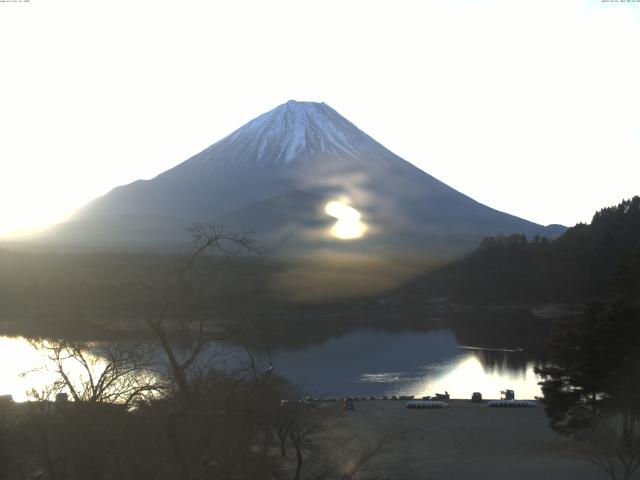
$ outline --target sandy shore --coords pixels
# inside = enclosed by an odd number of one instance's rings
[[[594,480],[608,478],[586,460],[584,453],[576,443],[558,436],[549,429],[544,411],[541,406],[530,408],[489,408],[485,403],[475,404],[465,400],[451,400],[447,409],[407,409],[405,401],[356,401],[355,410],[344,414],[344,427],[351,429],[361,435],[373,438],[390,429],[404,431],[398,440],[393,441],[369,463],[357,479],[419,479],[572,480]]]

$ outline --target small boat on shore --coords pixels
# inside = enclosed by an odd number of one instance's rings
[[[477,346],[459,346],[457,347],[465,350],[478,351],[487,351],[504,352],[511,353],[518,352],[522,352],[525,350],[522,348],[493,348]]]

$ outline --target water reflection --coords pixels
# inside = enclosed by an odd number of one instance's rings
[[[515,389],[517,398],[532,398],[540,393],[537,376],[533,373],[534,364],[526,355],[527,351],[507,352],[462,349],[453,330],[442,330],[389,332],[360,329],[322,343],[295,350],[275,351],[263,359],[263,363],[273,364],[276,373],[286,376],[312,394],[322,396],[365,395],[408,395],[423,396],[448,391],[454,398],[470,398],[472,392],[479,391],[486,398],[497,398],[501,389]],[[26,392],[32,388],[41,389],[55,381],[55,373],[47,368],[48,362],[46,352],[38,351],[24,338],[0,337],[0,394],[11,393],[18,402],[27,399]],[[218,368],[233,369],[246,361],[246,350],[232,346],[212,345],[206,356],[216,355]],[[104,362],[94,355],[95,369],[103,368]],[[163,369],[162,355],[158,355],[157,370]]]
[[[27,339],[20,337],[0,337],[0,394],[11,394],[15,401],[25,401],[28,397],[27,393],[33,389],[40,393],[59,379],[48,356],[48,351],[36,349]],[[72,359],[68,359],[64,361],[65,370],[74,378],[81,378],[85,372],[81,365]],[[103,369],[105,363],[102,359],[89,354],[87,356],[93,368],[99,371]]]
[[[407,392],[418,397],[448,391],[453,398],[471,398],[472,392],[481,392],[484,398],[499,398],[500,391],[508,388],[514,390],[518,398],[532,399],[536,396],[541,395],[540,387],[537,385],[538,379],[533,370],[534,364],[528,364],[523,370],[493,369],[484,365],[476,354],[471,353],[463,355],[448,363],[424,367],[424,375],[414,382],[394,386],[394,393]]]
[[[104,401],[126,404],[133,400],[143,396],[151,396],[156,393],[159,379],[156,368],[150,369],[151,365],[162,365],[157,360],[157,350],[150,349],[149,345],[137,344],[96,342],[86,343],[71,343],[46,340],[31,341],[21,337],[0,337],[0,394],[10,394],[15,401],[26,401],[32,392],[41,398],[49,398],[53,394],[61,391],[83,400]]]
[[[281,352],[274,357],[274,364],[277,371],[301,384],[314,394],[322,396],[347,395],[432,395],[446,391],[456,398],[470,398],[472,392],[479,391],[487,398],[498,398],[502,389],[514,389],[518,398],[531,398],[541,394],[533,368],[535,363],[526,359],[525,352],[488,352],[481,350],[470,351],[461,349],[453,332],[449,330],[439,330],[426,332],[403,332],[357,331],[328,341],[323,344],[287,352]]]
[[[386,384],[383,389],[385,395],[413,395],[417,397],[430,396],[447,391],[454,398],[470,398],[472,392],[481,392],[484,398],[498,398],[501,390],[508,388],[516,391],[518,398],[527,398],[531,399],[541,394],[537,377],[534,372],[534,363],[528,363],[523,367],[514,369],[509,367],[509,361],[492,365],[483,363],[481,356],[477,352],[463,354],[449,361],[430,364],[418,367],[412,372],[363,373],[358,379],[359,383],[370,384]]]

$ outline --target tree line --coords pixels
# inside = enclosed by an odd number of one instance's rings
[[[477,302],[580,302],[610,293],[612,276],[622,268],[637,269],[640,256],[640,197],[636,196],[615,206],[602,209],[595,213],[590,224],[579,223],[554,240],[536,236],[530,239],[521,234],[485,238],[476,250],[464,258],[416,280],[406,287],[417,295],[430,296],[446,296],[455,300]]]

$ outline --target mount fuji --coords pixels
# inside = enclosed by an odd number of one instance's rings
[[[53,227],[40,239],[50,244],[96,248],[143,250],[172,249],[186,244],[190,238],[188,227],[196,222],[215,223],[234,230],[243,226],[253,229],[255,238],[276,253],[295,255],[315,250],[374,252],[394,254],[428,251],[435,254],[460,252],[473,248],[482,237],[489,235],[519,233],[554,237],[564,229],[559,226],[545,227],[488,207],[455,190],[391,152],[324,103],[290,101],[258,117],[186,161],[150,180],[141,180],[117,188],[81,208],[70,221]]]

